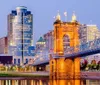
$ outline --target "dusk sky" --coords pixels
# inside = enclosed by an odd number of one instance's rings
[[[48,32],[48,31],[53,29],[53,25],[54,19],[53,17],[57,15],[57,11],[58,9],[61,15],[61,19],[64,20],[65,20],[64,13],[64,11],[67,11],[68,15],[68,19],[70,22],[71,18],[73,12],[74,10],[77,16],[77,20],[81,22],[79,23],[85,24],[83,23],[88,24],[96,24],[100,29],[100,0],[1,0],[0,3],[0,37],[6,36],[7,34],[7,15],[12,12],[10,11],[16,9],[17,6],[25,6],[29,9],[28,10],[32,12],[33,16],[33,28],[35,43],[39,38],[39,37],[43,35],[44,33]],[[93,22],[90,22],[91,21]]]

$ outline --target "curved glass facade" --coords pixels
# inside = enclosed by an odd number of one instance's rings
[[[14,56],[22,57],[22,61],[23,59],[23,57],[30,56],[34,56],[34,52],[33,39],[33,17],[30,11],[27,11],[27,8],[22,6],[23,7],[17,7],[15,11],[11,11],[13,12],[9,15],[8,16],[8,48],[9,48],[8,50],[9,54],[13,55]]]

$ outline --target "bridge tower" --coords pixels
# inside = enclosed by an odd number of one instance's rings
[[[77,55],[75,58],[71,58],[65,59],[64,56],[64,38],[66,35],[69,39],[69,46],[74,48],[74,51],[78,51],[77,47],[76,49],[77,44],[78,46],[80,42],[79,41],[79,35],[78,31],[79,27],[80,24],[76,21],[76,16],[73,12],[72,21],[68,22],[62,22],[60,18],[60,14],[58,12],[58,15],[56,17],[56,21],[54,23],[54,35],[53,33],[54,37],[54,54],[50,54],[50,79],[58,79],[56,80],[63,79],[61,80],[66,79],[67,79],[67,84],[65,85],[80,85],[80,80],[76,80],[78,79],[77,76],[75,75],[79,75],[78,77],[80,77],[80,58]]]

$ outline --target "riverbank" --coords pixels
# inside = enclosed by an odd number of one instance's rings
[[[15,79],[13,78],[17,79],[15,78],[20,79],[36,79],[40,78],[41,79],[45,79],[49,78],[49,72],[30,72],[32,73],[28,72],[30,73],[26,72],[0,72],[0,80],[3,79]]]
[[[16,71],[12,72],[11,71],[9,72],[10,71],[6,72],[7,71],[3,72],[5,71],[0,71],[0,79],[10,79],[11,77],[11,79],[15,78],[22,79],[49,79],[49,72],[42,71],[30,72],[14,72]],[[80,74],[81,79],[97,79],[98,80],[99,79],[100,81],[100,71],[94,71],[96,72],[90,71],[85,71],[81,72],[81,76]],[[61,78],[62,79],[64,78],[59,77],[59,80]],[[65,76],[62,77],[66,78],[68,76],[63,77]]]

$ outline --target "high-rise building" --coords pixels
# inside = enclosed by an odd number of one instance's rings
[[[87,25],[87,41],[90,41],[94,40],[98,38],[100,38],[100,33],[98,27],[95,25]]]
[[[81,45],[83,43],[89,42],[87,41],[92,41],[98,38],[100,38],[100,32],[96,25],[89,25],[83,24],[81,25],[80,26],[79,33],[80,37],[80,41]]]
[[[42,38],[44,37],[40,37],[38,41],[36,43],[36,50],[41,50],[41,49],[46,47],[45,43],[46,45],[46,43],[44,39]]]
[[[53,49],[54,41],[54,37],[53,32],[55,31],[52,30],[43,35],[44,39],[46,43],[46,48],[49,50],[47,51],[52,51]]]
[[[8,53],[11,55],[13,55],[13,58],[14,64],[19,64],[23,63],[22,64],[27,62],[29,60],[33,58],[34,54],[33,38],[33,14],[32,16],[31,11],[27,11],[27,8],[23,6],[19,6],[21,7],[17,7],[16,10],[12,10],[12,11],[8,16]]]
[[[82,43],[86,43],[87,41],[87,26],[85,24],[81,24],[80,27],[79,32],[80,44]]]
[[[0,54],[7,54],[8,52],[7,39],[7,37],[3,37],[1,38],[0,39]]]

